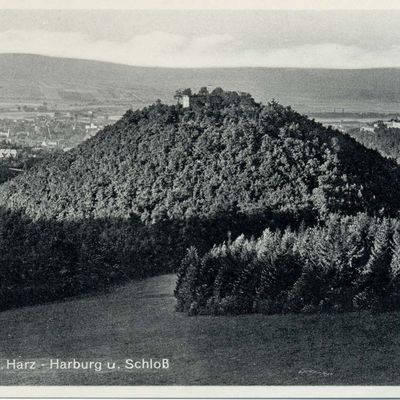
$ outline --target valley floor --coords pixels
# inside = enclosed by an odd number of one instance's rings
[[[175,275],[165,275],[119,287],[109,294],[69,300],[64,302],[12,310],[0,313],[0,381],[2,385],[234,385],[277,385],[400,384],[400,313],[390,313],[374,316],[367,314],[266,316],[262,315],[250,315],[234,317],[190,317],[174,311],[175,300],[172,294],[175,282]],[[49,359],[112,362],[124,367],[126,359],[169,358],[171,368],[163,370],[150,369],[86,371],[60,370],[49,370]],[[18,370],[6,369],[6,359],[20,361],[36,360],[36,370]]]

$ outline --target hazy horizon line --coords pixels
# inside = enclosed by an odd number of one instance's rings
[[[125,63],[98,59],[64,56],[57,56],[39,53],[19,52],[0,52],[0,56],[30,56],[54,59],[61,59],[73,61],[96,62],[94,63],[110,64],[119,66],[137,68],[173,70],[177,69],[182,70],[190,70],[233,69],[272,69],[301,70],[315,70],[348,71],[379,70],[387,70],[394,69],[399,70],[400,66],[370,67],[356,67],[352,68],[346,67],[341,68],[339,67],[334,68],[332,67],[312,67],[278,66],[250,66],[252,65],[244,66],[200,66],[194,67],[178,66],[172,67],[168,66],[146,65],[142,65],[138,64],[136,65]]]

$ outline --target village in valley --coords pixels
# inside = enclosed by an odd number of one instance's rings
[[[5,181],[28,168],[47,154],[61,151],[65,152],[75,147],[80,143],[92,137],[107,124],[112,124],[122,116],[120,115],[112,115],[101,109],[95,109],[59,110],[56,105],[51,107],[45,103],[38,105],[8,105],[0,108],[0,182]]]
[[[123,108],[111,109],[98,106],[75,107],[66,104],[60,105],[45,102],[38,104],[0,104],[0,183],[12,178],[32,166],[48,154],[59,152],[66,152],[92,137],[107,125],[112,124],[120,118],[123,113]],[[380,130],[390,128],[392,133],[400,132],[400,116],[395,112],[369,112],[355,111],[343,108],[334,108],[331,110],[311,111],[307,114],[314,120],[341,132],[345,133],[369,136],[376,134]],[[212,101],[214,91],[209,86],[202,88],[204,93],[195,94],[179,90],[171,98],[171,102],[176,102],[184,108],[204,103],[205,92],[209,93],[208,101]]]
[[[34,151],[39,151],[45,149],[55,149],[67,151],[81,142],[93,136],[112,120],[117,120],[120,116],[114,117],[92,111],[48,111],[47,107],[45,112],[41,111],[42,107],[30,108],[28,112],[3,113],[0,109],[0,140],[2,144],[21,146],[30,148]],[[7,146],[8,149],[13,146]]]

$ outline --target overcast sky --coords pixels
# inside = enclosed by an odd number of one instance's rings
[[[53,56],[92,59],[133,65],[169,67],[233,67],[242,66],[347,68],[400,67],[400,10],[390,11],[284,11],[257,10],[253,11],[194,10],[190,11],[146,10],[105,11],[81,10],[72,11],[36,10],[1,10],[0,15],[0,53],[29,53]]]

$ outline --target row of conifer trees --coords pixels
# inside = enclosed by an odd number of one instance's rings
[[[400,225],[397,220],[386,218],[371,218],[364,214],[351,217],[333,215],[321,226],[282,231],[266,229],[259,239],[239,237],[235,240],[216,245],[202,256],[194,246],[189,249],[180,266],[175,292],[178,310],[191,314],[212,314],[217,315],[261,312],[267,314],[286,313],[339,312],[367,309],[373,311],[393,310],[400,308]]]

